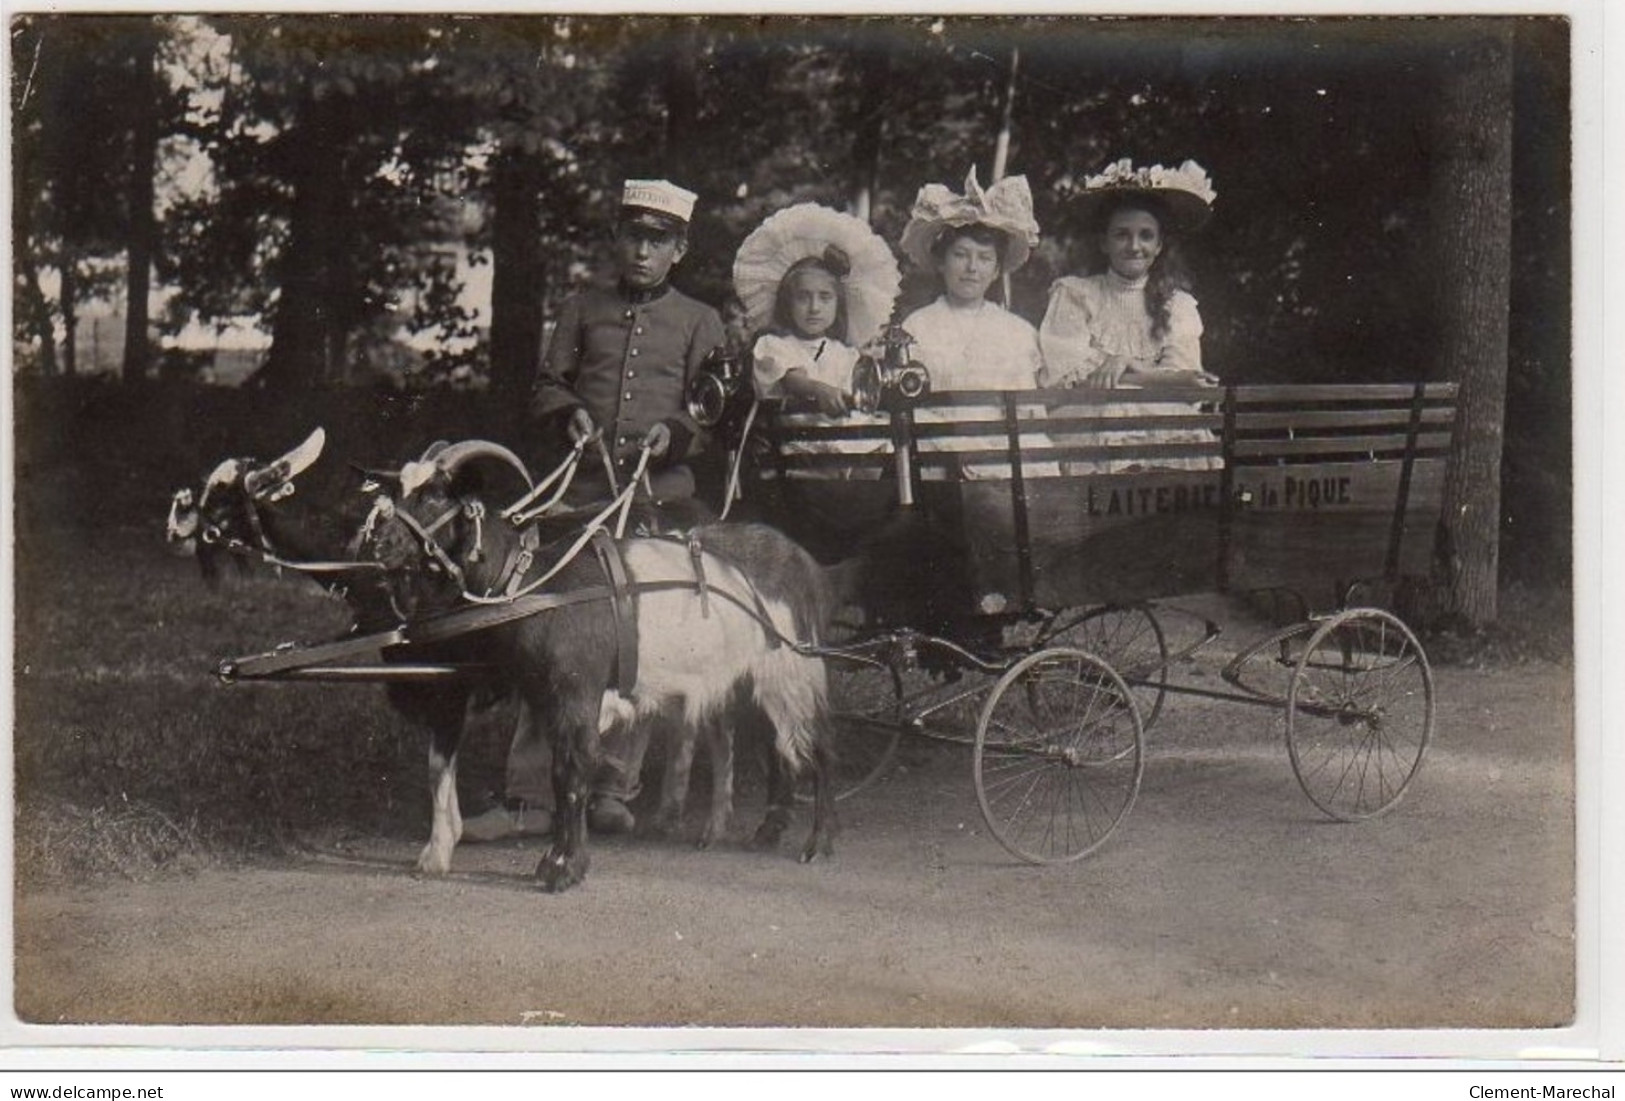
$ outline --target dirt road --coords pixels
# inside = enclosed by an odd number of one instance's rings
[[[1568,1022],[1574,1001],[1574,850],[1571,676],[1565,668],[1523,666],[1491,672],[1440,669],[1437,740],[1413,789],[1389,817],[1356,826],[1325,822],[1297,789],[1273,711],[1175,698],[1153,732],[1142,791],[1130,817],[1101,851],[1080,864],[1042,869],[1017,864],[987,835],[975,801],[968,750],[905,742],[900,765],[881,785],[842,805],[843,831],[834,861],[808,866],[730,845],[702,853],[681,842],[600,840],[587,884],[563,896],[297,861],[167,878],[19,892],[16,898],[16,1012],[33,1022],[254,1023],[1047,1028],[1533,1028]],[[459,848],[456,867],[528,875],[542,846],[537,840]],[[326,839],[407,863],[420,839]]]

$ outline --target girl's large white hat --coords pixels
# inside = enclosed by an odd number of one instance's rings
[[[818,204],[802,202],[771,215],[745,239],[736,256],[733,271],[734,290],[746,310],[748,323],[754,333],[771,324],[778,285],[791,266],[808,257],[823,256],[832,245],[844,253],[851,267],[844,283],[848,324],[847,342],[858,347],[878,336],[890,318],[900,286],[900,270],[888,245],[861,219]]]
[[[1133,196],[1146,196],[1165,210],[1172,224],[1163,229],[1189,233],[1201,229],[1211,216],[1211,205],[1217,196],[1205,169],[1193,160],[1187,160],[1176,168],[1154,165],[1135,168],[1130,159],[1124,158],[1114,163],[1101,173],[1084,179],[1084,192],[1075,200],[1082,209],[1086,222],[1093,224],[1116,200]]]
[[[1003,232],[1009,240],[1003,267],[1006,272],[1014,271],[1025,263],[1039,239],[1039,227],[1034,217],[1031,192],[1025,176],[1009,176],[985,189],[979,186],[974,165],[967,175],[963,196],[940,184],[927,184],[919,192],[900,240],[900,247],[907,256],[923,269],[933,268],[932,246],[944,229],[974,224],[986,225]]]

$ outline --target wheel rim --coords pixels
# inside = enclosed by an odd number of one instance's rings
[[[994,837],[1014,856],[1036,865],[1077,861],[1100,847],[1125,817],[1138,792],[1143,772],[1143,724],[1129,688],[1112,668],[1098,657],[1073,649],[1050,649],[1027,656],[1001,678],[983,707],[976,733],[974,780],[983,816]]]
[[[1356,609],[1339,614],[1321,626],[1310,639],[1294,670],[1287,697],[1287,738],[1293,769],[1306,796],[1327,816],[1346,822],[1383,815],[1397,803],[1418,774],[1434,724],[1434,692],[1431,671],[1419,641],[1398,617],[1377,609]]]
[[[1124,678],[1138,705],[1145,730],[1149,731],[1159,716],[1165,700],[1168,671],[1168,649],[1164,630],[1151,609],[1143,606],[1106,606],[1089,610],[1044,634],[1041,644],[1079,649],[1103,658]]]

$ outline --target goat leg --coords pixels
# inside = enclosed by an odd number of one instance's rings
[[[666,837],[680,830],[684,814],[696,744],[695,732],[690,724],[682,723],[671,728],[667,735],[667,756],[663,773],[660,803],[649,831],[656,836]]]
[[[552,778],[555,800],[554,840],[537,865],[535,875],[542,889],[554,893],[564,891],[585,879],[589,864],[587,848],[587,811],[593,762],[591,748],[595,739],[596,707],[591,721],[583,722],[581,716],[559,715],[552,747]],[[533,706],[535,713],[540,717],[542,708]]]
[[[767,770],[768,792],[768,808],[764,820],[754,834],[751,844],[753,848],[768,850],[776,848],[791,819],[794,798],[795,778],[789,765],[777,751],[770,751]]]
[[[443,876],[450,870],[453,851],[461,837],[463,827],[457,793],[456,776],[457,755],[465,720],[467,692],[423,690],[418,692],[396,691],[391,700],[399,706],[415,708],[415,713],[429,721],[430,745],[428,759],[432,807],[431,834],[416,863],[417,872],[430,876]]]
[[[734,768],[732,727],[727,723],[714,718],[707,728],[712,777],[712,798],[711,811],[698,843],[698,848],[707,849],[719,839],[726,838],[731,828],[733,812],[733,790]]]
[[[814,809],[812,830],[799,856],[800,863],[808,863],[820,856],[831,858],[834,851],[833,840],[839,828],[833,790],[830,778],[833,774],[833,754],[828,736],[815,739],[813,786],[814,790],[813,805]]]

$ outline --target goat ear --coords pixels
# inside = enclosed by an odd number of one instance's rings
[[[402,498],[407,497],[430,482],[440,470],[433,461],[407,462],[402,468],[399,475],[400,488]]]

